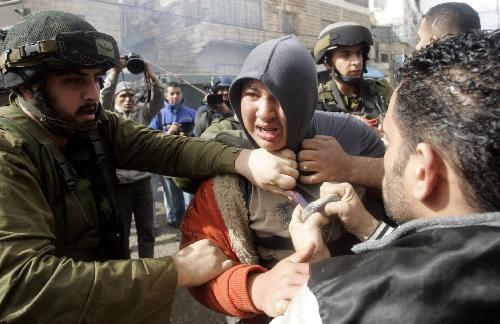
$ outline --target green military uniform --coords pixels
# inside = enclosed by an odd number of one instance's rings
[[[13,95],[10,106],[0,107],[0,322],[11,323],[164,323],[168,321],[177,281],[177,272],[172,258],[109,261],[109,254],[102,235],[102,224],[107,224],[103,218],[110,216],[111,201],[97,198],[95,185],[76,171],[77,166],[69,162],[66,168],[61,167],[63,156],[46,132],[22,111]],[[99,117],[97,132],[102,143],[104,168],[107,173],[113,175],[116,168],[149,171],[161,174],[171,174],[202,177],[224,172],[234,172],[234,162],[240,150],[153,131],[132,121],[120,118],[117,114],[102,110]],[[117,180],[113,177],[111,188],[112,192]],[[68,173],[63,176],[58,170]]]
[[[355,97],[348,97],[339,93],[343,101],[343,105],[346,109],[342,108],[337,101],[333,92],[334,81],[330,80],[327,82],[322,82],[318,84],[318,101],[319,109],[326,111],[337,111],[349,113],[360,116],[366,119],[376,119],[381,113],[376,109],[371,109],[364,104],[361,96],[359,95]],[[387,110],[387,106],[393,91],[393,89],[385,79],[377,80],[366,79],[362,81],[361,87],[371,87],[375,86],[376,89],[370,97],[373,98],[372,101],[377,102],[381,107],[384,114]]]
[[[246,141],[246,137],[242,130],[241,124],[233,117],[222,117],[222,118],[212,123],[199,137],[199,139],[221,142],[227,145],[234,147],[251,148],[241,144],[241,143]],[[189,178],[174,177],[173,180],[178,187],[184,191],[193,194],[195,194],[202,181]],[[218,138],[217,135],[221,135]]]

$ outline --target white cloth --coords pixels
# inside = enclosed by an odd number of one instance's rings
[[[275,318],[269,323],[272,324],[323,324],[319,314],[319,306],[315,297],[306,284],[304,284],[299,290],[289,305],[284,315]]]

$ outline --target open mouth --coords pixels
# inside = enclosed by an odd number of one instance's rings
[[[268,141],[272,141],[278,138],[280,134],[280,130],[278,128],[272,127],[266,127],[256,126],[257,135],[264,140]]]
[[[79,111],[79,114],[84,115],[94,115],[96,111],[96,108],[94,107],[87,107],[89,108],[84,108]]]
[[[91,106],[86,106],[78,110],[77,115],[81,116],[82,117],[86,120],[94,120],[97,109],[98,108],[94,105],[89,105]]]

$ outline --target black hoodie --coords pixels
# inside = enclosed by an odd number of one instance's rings
[[[366,125],[353,117],[340,113],[322,112],[314,110],[317,104],[317,77],[315,64],[310,54],[293,34],[261,43],[251,52],[245,61],[240,73],[231,86],[229,93],[231,104],[248,138],[254,147],[259,147],[247,131],[242,118],[240,105],[242,84],[245,79],[253,79],[261,81],[271,92],[280,104],[286,117],[287,127],[287,147],[293,151],[298,152],[303,139],[310,138],[317,134],[335,137],[346,152],[351,155],[382,156],[384,152],[384,145],[377,135]],[[287,253],[277,253],[273,250],[287,250],[282,248],[276,248],[272,246],[276,241],[273,237],[289,238],[288,226],[294,206],[284,197],[263,191],[253,186],[249,203],[250,225],[257,237],[258,245],[266,247],[267,251],[260,250],[261,257],[265,259],[269,257],[280,259]],[[319,198],[319,190],[320,184],[306,185],[298,183],[296,190],[302,193],[309,202]],[[273,242],[270,245],[264,242]]]
[[[315,111],[318,102],[316,66],[310,54],[293,34],[267,41],[256,47],[247,57],[239,74],[231,86],[229,93],[231,104],[248,138],[254,147],[259,147],[248,133],[242,119],[240,102],[241,98],[241,87],[245,79],[253,79],[261,81],[270,91],[280,104],[285,114],[287,125],[287,147],[298,153],[302,141],[315,135],[326,135],[335,137],[346,152],[350,155],[380,157],[384,155],[384,145],[377,135],[362,122],[346,114]],[[319,185],[307,185],[299,184],[297,190],[303,193],[308,200],[318,199]]]

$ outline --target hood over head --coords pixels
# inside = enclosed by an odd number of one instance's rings
[[[229,95],[231,104],[249,139],[254,147],[258,147],[247,131],[241,115],[241,88],[245,79],[254,79],[260,81],[270,90],[281,106],[285,114],[287,125],[287,147],[295,151],[299,150],[302,140],[311,134],[312,121],[318,98],[317,93],[317,77],[315,64],[310,54],[293,34],[267,41],[259,45],[249,54],[242,67],[240,73],[230,87]]]

